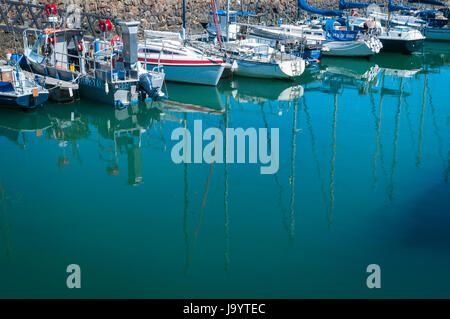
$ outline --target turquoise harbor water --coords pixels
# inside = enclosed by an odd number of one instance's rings
[[[85,101],[64,105],[46,104],[44,108],[32,112],[0,111],[0,189],[1,193],[0,230],[0,297],[121,298],[245,298],[450,297],[450,189],[449,185],[450,89],[450,46],[427,45],[424,55],[383,54],[370,60],[322,59],[319,70],[303,75],[298,83],[256,80],[240,78],[222,81],[217,88],[167,83],[170,101],[117,110]],[[204,130],[209,127],[280,128],[280,168],[275,175],[260,175],[260,164],[174,164],[171,159],[171,132],[178,127],[192,128],[195,120],[202,120]],[[81,266],[81,289],[68,289],[66,268],[70,263]],[[381,289],[368,289],[366,266],[377,263],[381,268]]]

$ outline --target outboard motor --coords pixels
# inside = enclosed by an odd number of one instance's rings
[[[151,74],[147,73],[144,73],[139,76],[139,100],[141,101],[145,101],[146,97],[147,96],[153,100],[154,101],[159,100],[161,97],[158,86],[154,86],[152,82],[152,78]]]

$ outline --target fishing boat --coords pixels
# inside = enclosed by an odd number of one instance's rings
[[[49,96],[49,91],[39,85],[32,79],[26,77],[24,73],[19,70],[18,66],[4,65],[0,65],[0,107],[4,107],[26,109],[32,109],[46,102]]]
[[[58,23],[56,7],[47,13],[52,27],[43,30],[27,29],[23,33],[24,55],[30,68],[34,73],[66,81],[72,81],[79,84],[80,96],[97,101],[121,107],[147,100],[157,100],[165,97],[161,90],[164,79],[164,73],[157,69],[148,71],[138,62],[137,45],[137,30],[140,23],[135,21],[117,23],[121,30],[120,35],[109,36],[114,24],[109,20],[101,20],[99,26],[103,36],[90,41],[83,36],[82,28],[56,27]],[[30,34],[35,36],[36,40],[32,45],[28,45],[28,38]]]
[[[164,68],[165,80],[169,81],[215,86],[221,77],[225,66],[225,60],[205,53],[189,45],[184,43],[180,33],[145,30],[145,37],[144,41],[139,43],[138,48],[138,59],[150,70],[160,65]]]

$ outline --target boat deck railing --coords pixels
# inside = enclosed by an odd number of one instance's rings
[[[54,62],[52,66],[65,70],[79,73],[78,77],[73,79],[74,81],[81,77],[90,75],[96,77],[100,74],[105,78],[101,79],[113,83],[121,83],[133,81],[138,81],[137,71],[133,70],[127,69],[121,64],[123,60],[123,44],[119,42],[113,45],[108,41],[104,40],[82,41],[85,48],[76,55],[68,52],[55,52],[55,50],[47,56],[41,54],[41,52],[36,53],[37,49],[36,45],[40,45],[37,40],[32,46],[28,46],[28,40],[26,35],[33,32],[37,39],[39,34],[43,30],[33,29],[28,29],[23,32],[24,47],[30,49],[35,55],[43,57],[42,65],[49,56],[53,57]],[[96,51],[94,49],[97,42],[100,42],[104,47]],[[116,67],[116,65],[121,65],[121,67]]]

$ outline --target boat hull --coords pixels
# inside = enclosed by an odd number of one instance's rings
[[[305,66],[304,59],[301,63],[297,68],[297,74],[291,74],[283,64],[271,63],[266,63],[254,61],[240,60],[236,60],[238,67],[233,71],[235,75],[246,77],[258,78],[273,79],[291,79],[302,74],[304,70]]]
[[[65,81],[72,81],[78,77],[79,73],[70,71],[71,70],[65,70],[60,68],[49,66],[45,66],[36,62],[31,59],[28,59],[28,64],[33,72],[40,75],[47,76]]]
[[[423,39],[413,40],[400,40],[384,39],[380,38],[381,42],[382,42],[383,46],[382,50],[385,51],[394,52],[398,52],[406,54],[410,54],[417,51],[421,50],[423,47],[424,40]]]
[[[329,49],[328,51],[323,51],[321,55],[328,56],[332,56],[353,57],[366,57],[371,56],[378,53],[371,48],[369,46],[365,41],[331,41],[323,43],[323,46]]]
[[[221,77],[224,70],[224,66],[222,63],[198,64],[194,64],[188,65],[180,63],[160,63],[163,67],[166,81],[185,83],[198,84],[203,85],[216,86],[218,82]],[[151,70],[158,65],[158,61],[147,62],[147,70]],[[141,61],[145,61],[144,59],[140,59]]]
[[[427,40],[436,41],[450,41],[450,28],[446,27],[442,28],[426,28],[424,33],[426,37]]]
[[[118,83],[108,83],[108,88],[106,88],[105,83],[89,76],[85,76],[80,78],[78,82],[80,95],[81,97],[102,103],[113,105],[119,107],[125,107],[130,104],[139,103],[138,96],[137,85],[138,85],[137,81],[124,82]]]
[[[28,94],[16,96],[10,95],[0,95],[0,107],[13,108],[27,109],[31,109],[36,107],[42,104],[48,100],[49,94],[48,92],[40,92],[38,96],[34,97],[32,94]]]
[[[108,90],[105,86],[105,82],[99,80],[91,76],[83,76],[78,79],[79,88],[78,92],[80,97],[103,103],[121,107],[138,102],[137,81],[124,82],[118,83],[108,83]],[[29,64],[33,72],[42,75],[46,75],[66,81],[71,81],[77,77],[77,73],[49,66],[45,67],[31,60],[30,59]],[[58,99],[60,103],[62,99],[67,98],[66,94],[63,96],[53,96],[54,99]]]

